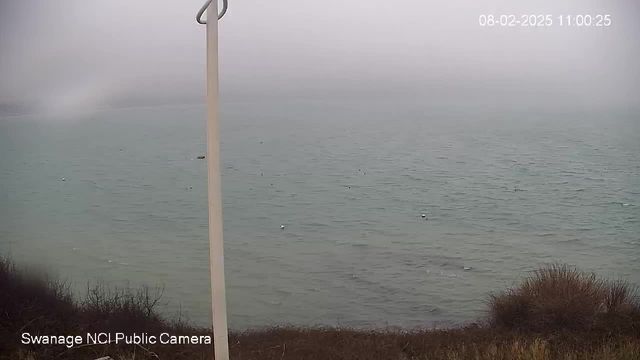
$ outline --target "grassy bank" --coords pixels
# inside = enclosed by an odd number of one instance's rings
[[[387,331],[367,331],[339,328],[275,328],[230,334],[230,349],[233,359],[382,359],[405,360],[413,359],[482,360],[504,359],[529,360],[560,359],[565,360],[640,359],[640,304],[633,288],[626,283],[604,280],[565,266],[550,266],[533,273],[512,289],[488,298],[486,316],[465,327],[445,330]],[[211,345],[161,344],[78,344],[70,348],[64,345],[21,344],[22,334],[28,332],[31,336],[46,335],[79,335],[86,339],[86,333],[104,333],[194,335],[210,336],[210,329],[196,328],[178,319],[165,319],[156,312],[162,289],[115,289],[99,284],[87,290],[86,298],[75,300],[67,284],[40,274],[32,274],[17,267],[5,258],[0,263],[0,359],[93,359],[108,355],[115,359],[211,359]]]

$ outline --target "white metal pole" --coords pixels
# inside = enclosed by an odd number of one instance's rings
[[[207,125],[208,202],[209,216],[210,262],[212,303],[214,359],[219,360],[229,360],[227,318],[225,288],[223,243],[220,160],[219,100],[218,59],[218,9],[217,1],[213,0],[207,10],[206,34],[207,48],[207,94],[206,103]]]

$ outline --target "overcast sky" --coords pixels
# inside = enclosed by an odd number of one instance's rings
[[[503,1],[491,0],[314,0],[230,0],[230,9],[220,24],[220,82],[222,95],[227,98],[296,97],[407,97],[457,103],[475,102],[560,103],[575,105],[627,106],[638,102],[640,85],[640,7],[634,0],[564,0]],[[0,0],[0,102],[87,104],[98,107],[154,100],[164,102],[203,102],[205,88],[205,28],[195,22],[194,17],[204,0]],[[501,15],[552,14],[554,23],[551,27],[481,27],[477,22],[481,14]],[[558,15],[611,14],[611,27],[559,27]]]

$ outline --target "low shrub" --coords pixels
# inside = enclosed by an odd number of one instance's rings
[[[625,282],[599,279],[595,274],[583,272],[565,265],[553,265],[536,270],[524,279],[518,286],[499,294],[490,295],[488,323],[492,327],[541,333],[554,333],[570,331],[626,334],[631,335],[640,335],[640,304],[634,287]]]

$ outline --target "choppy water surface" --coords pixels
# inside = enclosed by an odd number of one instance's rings
[[[410,327],[471,320],[481,313],[488,291],[501,290],[541,263],[561,261],[640,284],[640,120],[634,114],[433,109],[417,104],[224,103],[222,108],[224,223],[229,310],[232,329],[282,324]],[[82,120],[64,121],[27,116],[0,118],[0,251],[10,251],[17,262],[44,264],[73,280],[81,291],[88,280],[100,277],[113,283],[164,284],[168,314],[181,307],[195,323],[207,324],[210,316],[206,191],[206,161],[196,158],[205,153],[204,108],[199,106],[107,110]]]

